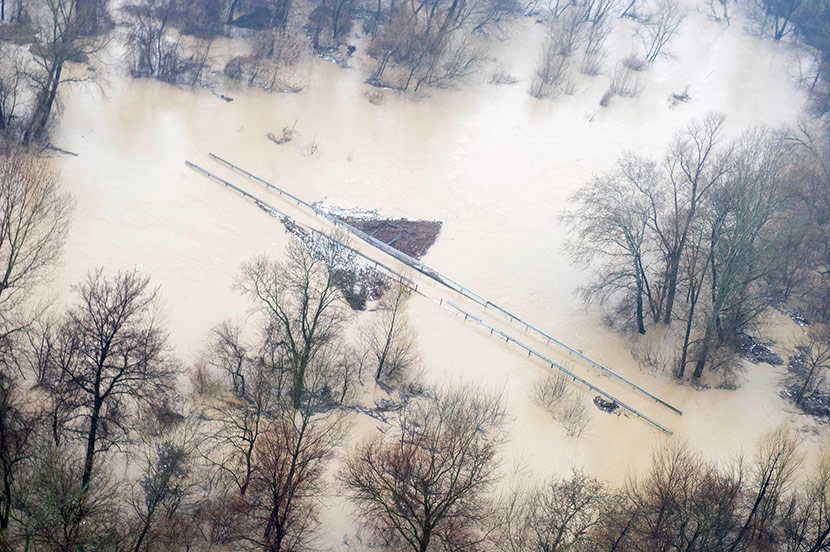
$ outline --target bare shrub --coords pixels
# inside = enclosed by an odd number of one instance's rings
[[[554,38],[548,37],[543,47],[541,59],[539,61],[533,78],[531,84],[530,95],[539,99],[554,97],[562,90],[558,90],[565,80],[570,63],[569,59],[561,53],[559,46]]]
[[[636,97],[642,89],[642,83],[635,74],[624,66],[620,65],[613,73],[609,89],[615,94],[624,97]]]
[[[559,420],[569,435],[575,437],[580,437],[587,427],[591,418],[591,414],[584,397],[582,393],[573,392],[561,406],[559,416]]]
[[[373,105],[381,105],[385,103],[385,96],[382,91],[376,90],[367,90],[363,92],[363,96]]]
[[[605,56],[598,54],[587,54],[584,56],[580,65],[580,72],[590,76],[596,76],[602,73],[604,68],[604,62]]]
[[[632,53],[622,61],[622,65],[633,71],[643,71],[647,65],[646,61],[635,53]]]
[[[535,403],[542,408],[549,411],[556,409],[559,405],[568,395],[570,391],[570,380],[563,372],[549,372],[534,384],[532,397]]]
[[[562,372],[548,372],[545,376],[539,379],[534,385],[532,395],[534,402],[539,406],[550,413],[558,422],[562,424],[568,434],[572,436],[578,437],[584,432],[590,420],[590,412],[587,407],[583,396],[571,386],[571,379]]]
[[[275,135],[269,132],[266,137],[271,141],[279,145],[284,144],[291,141],[291,140],[300,133],[296,129],[296,119],[292,126],[284,125],[279,135]]]
[[[613,88],[609,86],[609,87],[605,92],[602,97],[599,103],[603,107],[607,107],[610,103],[611,99],[613,98],[614,94]]]
[[[221,383],[218,378],[211,373],[210,369],[200,362],[195,364],[191,369],[189,374],[189,378],[192,388],[199,396],[206,397],[217,397],[221,391]]]
[[[563,87],[563,91],[566,95],[571,96],[576,93],[578,89],[576,85],[576,81],[572,78],[568,78],[565,82]]]
[[[501,68],[496,71],[492,73],[488,80],[488,84],[501,85],[511,85],[517,83],[518,79],[514,76],[509,73],[506,68]]]

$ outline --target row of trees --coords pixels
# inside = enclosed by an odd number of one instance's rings
[[[826,276],[827,208],[826,185],[818,184],[816,172],[824,164],[826,145],[801,146],[780,131],[754,129],[732,140],[724,137],[724,116],[712,114],[677,134],[661,163],[635,153],[624,154],[613,171],[596,177],[572,198],[573,206],[563,217],[574,233],[568,248],[576,261],[596,269],[597,279],[581,290],[586,299],[614,303],[617,313],[630,320],[638,333],[645,333],[648,323],[668,325],[679,321],[684,327],[677,371],[682,376],[689,361],[695,363],[694,376],[699,377],[715,349],[731,344],[771,305],[798,299],[813,316],[825,317],[828,280]]]

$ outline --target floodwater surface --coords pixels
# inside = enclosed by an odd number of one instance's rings
[[[470,383],[502,392],[508,405],[511,438],[503,470],[525,480],[567,474],[573,465],[615,484],[647,465],[649,448],[665,439],[684,439],[709,458],[722,458],[752,448],[763,433],[785,421],[800,430],[814,425],[790,411],[777,395],[780,368],[747,364],[739,390],[698,391],[676,383],[667,373],[654,374],[632,359],[630,339],[605,325],[599,308],[585,308],[574,292],[591,275],[569,264],[561,249],[567,236],[558,216],[566,201],[593,173],[608,169],[628,149],[659,159],[675,131],[714,110],[727,114],[727,130],[732,136],[751,126],[795,123],[804,100],[789,78],[794,54],[784,46],[750,37],[736,24],[729,28],[695,13],[670,47],[674,57],[661,58],[641,76],[645,88],[637,99],[615,98],[607,109],[598,106],[609,76],[578,77],[575,95],[539,102],[527,93],[539,46],[540,27],[524,21],[525,30],[494,48],[494,54],[521,82],[511,86],[488,86],[485,74],[457,90],[439,91],[415,102],[386,91],[381,105],[368,102],[359,58],[348,71],[318,59],[303,67],[304,90],[298,94],[276,94],[258,90],[221,90],[235,100],[228,103],[205,89],[181,89],[157,82],[110,76],[106,96],[77,88],[65,98],[65,111],[53,137],[56,145],[79,154],[54,160],[78,203],[59,283],[63,292],[98,265],[112,271],[137,267],[161,287],[170,339],[185,368],[195,360],[209,329],[223,319],[245,317],[246,302],[231,288],[241,262],[260,253],[279,256],[289,239],[279,222],[236,194],[184,166],[185,159],[216,170],[207,152],[215,153],[311,202],[323,198],[337,206],[375,208],[385,215],[444,221],[442,232],[424,261],[568,344],[620,372],[684,411],[682,417],[650,404],[649,412],[676,434],[670,438],[640,420],[604,414],[591,406],[592,422],[581,438],[572,438],[529,398],[532,386],[547,368],[471,323],[420,297],[409,305],[418,334],[426,381]],[[324,513],[326,537],[334,547],[354,528],[340,505]],[[631,52],[633,26],[624,20],[609,42],[608,68]],[[265,137],[295,123],[300,135],[278,146]],[[778,336],[798,335],[784,316],[770,321]],[[237,176],[235,181],[279,206],[280,198]],[[692,101],[672,107],[669,97],[687,88]],[[355,433],[375,431],[374,420],[356,420]],[[804,433],[807,447],[817,447],[825,434]],[[611,382],[582,366],[599,388]]]

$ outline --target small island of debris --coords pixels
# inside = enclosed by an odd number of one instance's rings
[[[436,240],[442,226],[441,221],[416,220],[386,217],[373,209],[344,209],[319,201],[314,203],[314,207],[363,232],[415,259],[420,259],[427,253]],[[379,300],[390,278],[366,260],[353,254],[347,266],[334,268],[338,284],[351,308],[355,310],[365,310],[367,301]],[[306,231],[287,219],[282,221],[290,233],[310,245],[312,238]]]

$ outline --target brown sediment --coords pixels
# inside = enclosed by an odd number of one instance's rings
[[[422,258],[429,250],[436,240],[443,224],[438,221],[415,220],[382,218],[369,219],[344,216],[338,216],[337,218],[406,254],[417,259]]]

